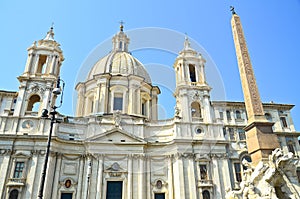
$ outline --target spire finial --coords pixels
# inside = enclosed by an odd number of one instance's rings
[[[123,32],[123,28],[124,28],[123,24],[126,23],[122,20],[118,23],[120,23],[120,31]]]
[[[233,6],[230,6],[230,10],[232,13],[232,15],[236,14],[235,9]]]

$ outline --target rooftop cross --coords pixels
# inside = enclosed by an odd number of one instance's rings
[[[118,23],[120,23],[120,31],[124,32],[123,31],[123,27],[124,28],[123,24],[126,23],[122,20]]]

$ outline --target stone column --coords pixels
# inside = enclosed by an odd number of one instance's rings
[[[141,97],[140,88],[137,88],[136,91],[136,102],[135,100],[136,104],[136,114],[141,114]]]
[[[211,110],[210,101],[210,97],[208,91],[204,91],[205,93],[203,99],[204,103],[203,107],[204,105],[204,112],[202,116],[202,117],[206,118],[204,120],[204,122],[211,123],[212,121]]]
[[[201,75],[200,73],[201,77],[201,82],[199,83],[203,84],[206,84],[206,75],[204,67],[206,67],[204,65],[206,61],[202,58],[201,59],[200,65],[200,69]]]
[[[78,117],[80,117],[84,115],[84,96],[85,92],[84,94],[85,91],[84,84],[80,83],[79,84],[76,89],[77,91],[77,96],[78,102],[77,100],[76,115]]]
[[[36,74],[38,68],[39,56],[41,55],[37,54],[35,55],[34,64],[32,66],[32,73],[35,74]]]
[[[57,56],[55,55],[52,56],[52,61],[49,69],[49,73],[55,75],[54,72],[55,74],[55,66],[57,58]]]
[[[128,94],[126,93],[129,91],[124,91],[123,94],[122,98],[123,96],[123,100],[122,104],[123,102],[122,112],[124,113],[128,113],[128,105],[127,107],[128,103],[127,98]]]
[[[107,106],[108,108],[107,99],[108,101],[107,96],[108,98],[107,91],[107,84],[106,79],[105,81],[101,81],[100,88],[99,99],[99,103],[100,103],[98,111],[101,112],[107,112]]]
[[[26,74],[30,73],[30,66],[31,66],[34,55],[35,54],[29,53],[28,56],[27,61],[25,66],[25,70],[24,73],[28,73]]]
[[[97,83],[97,85],[95,99],[93,111],[95,113],[100,112],[99,108],[100,100],[101,85],[100,83]]]
[[[134,114],[134,103],[135,105],[134,100],[134,85],[132,85],[130,84],[128,91],[128,114]]]

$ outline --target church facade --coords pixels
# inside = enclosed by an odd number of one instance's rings
[[[205,74],[205,57],[193,49],[187,37],[183,43],[183,49],[179,52],[173,66],[176,78],[176,87],[174,94],[176,105],[173,118],[165,120],[158,120],[158,98],[161,90],[151,82],[151,78],[142,63],[132,56],[128,49],[130,41],[122,26],[112,39],[112,50],[92,67],[85,81],[78,83],[76,89],[77,95],[76,116],[67,116],[57,113],[52,132],[52,137],[43,195],[44,198],[81,199],[197,199],[224,198],[228,189],[239,191],[243,176],[243,160],[251,161],[247,148],[244,128],[247,124],[247,115],[244,102],[211,101],[210,96],[211,88]],[[54,40],[53,28],[51,28],[44,39],[34,42],[28,49],[28,56],[24,71],[18,78],[20,85],[18,91],[0,90],[0,199],[25,199],[38,197],[42,170],[46,154],[47,140],[51,123],[49,119],[41,117],[43,110],[50,110],[59,99],[53,88],[58,87],[60,71],[64,58],[58,42]],[[287,104],[264,103],[263,107],[266,119],[274,124],[272,129],[278,138],[282,151],[293,153],[295,159],[299,159],[300,151],[298,140],[299,133],[295,130],[290,112],[294,105]],[[292,175],[300,177],[300,170]]]

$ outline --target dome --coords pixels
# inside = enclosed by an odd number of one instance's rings
[[[121,26],[119,32],[112,38],[113,48],[109,54],[97,61],[90,71],[87,77],[87,81],[93,79],[95,75],[104,74],[121,75],[126,76],[133,75],[138,76],[144,78],[144,81],[151,84],[151,79],[145,68],[140,61],[131,55],[128,51],[129,38],[127,36],[123,31],[123,26]]]
[[[113,75],[124,75],[126,76],[131,75],[135,75],[144,78],[144,82],[151,83],[151,81],[150,77],[145,68],[139,60],[132,56],[129,52],[123,51],[113,51],[107,55],[96,62],[97,63],[93,66],[88,75],[87,80],[93,79],[94,74],[95,75],[109,73]]]

